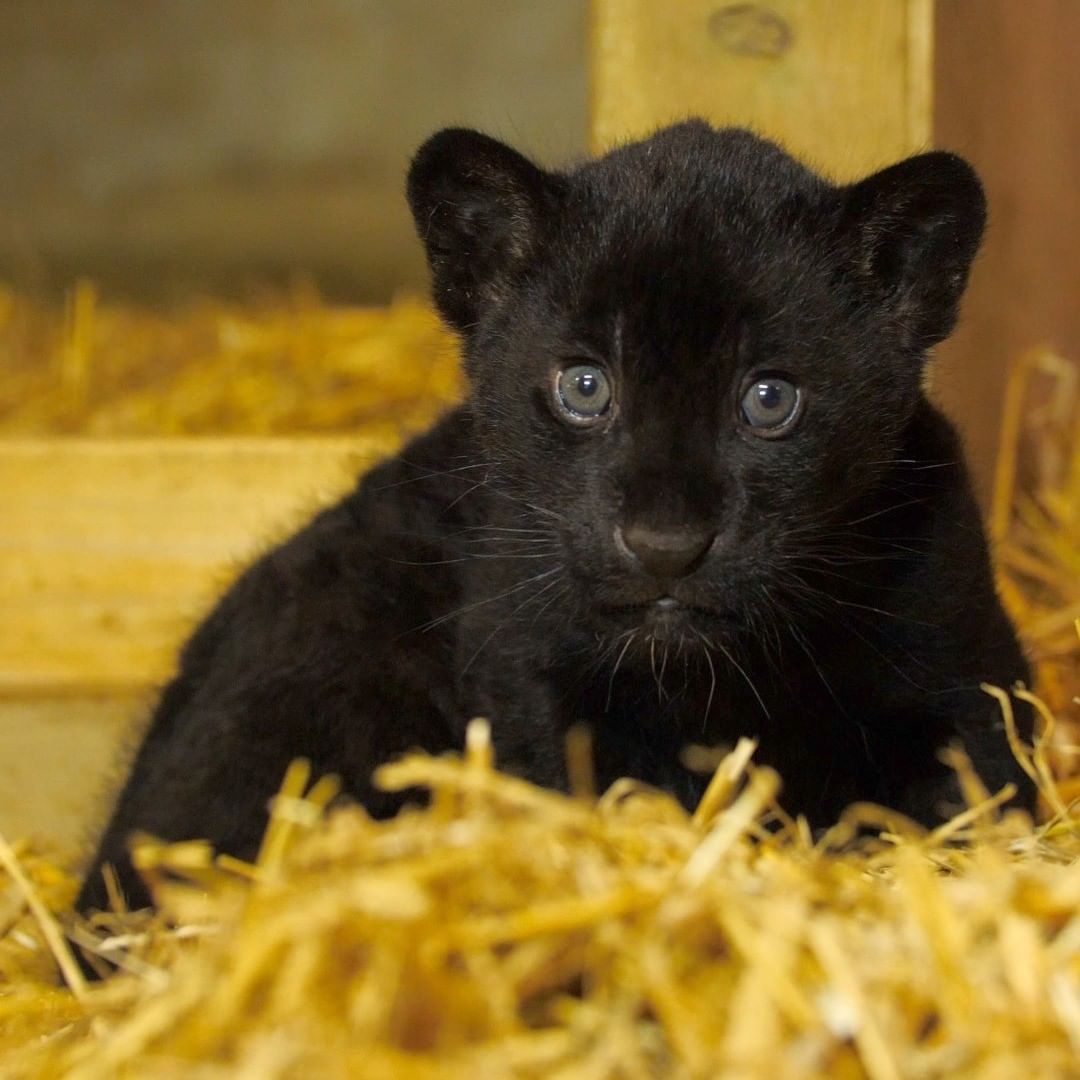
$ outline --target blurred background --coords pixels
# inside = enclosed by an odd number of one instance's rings
[[[1009,375],[1021,355],[1045,377],[1032,396],[1062,449],[1039,454],[1040,472],[1018,461],[997,517],[1002,544],[1017,485],[1063,487],[1077,415],[1074,369],[1055,358],[1080,356],[1080,2],[1071,0],[775,0],[771,3],[629,0],[304,0],[41,0],[3,5],[0,38],[0,606],[0,830],[48,829],[64,838],[83,834],[124,728],[145,711],[186,630],[244,559],[350,483],[357,470],[460,393],[453,346],[421,299],[426,277],[401,190],[410,155],[427,135],[446,124],[476,126],[553,165],[689,112],[761,128],[843,180],[932,144],[963,152],[984,176],[992,221],[956,335],[941,348],[932,389],[963,429],[984,502],[989,510]],[[1069,654],[1070,606],[1080,604],[1080,584],[1060,576],[1080,513],[1055,496],[1037,504],[1054,517],[1053,565],[1031,560],[1031,541],[1013,544],[1029,581],[1042,577],[1042,594],[1010,584],[1014,614],[1029,603],[1038,660]],[[1034,537],[1051,534],[1029,514],[1023,526]]]
[[[107,293],[157,301],[197,292],[236,294],[252,282],[283,282],[306,270],[328,297],[381,302],[403,287],[423,290],[425,273],[402,196],[403,173],[417,144],[439,127],[456,123],[477,126],[521,145],[545,161],[561,161],[583,154],[587,143],[585,0],[527,2],[390,0],[128,0],[45,0],[6,6],[0,54],[0,271],[19,284],[62,291],[76,276],[92,276]]]

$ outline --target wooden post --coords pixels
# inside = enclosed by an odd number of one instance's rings
[[[851,179],[928,146],[931,139],[932,0],[773,0],[769,3],[726,3],[715,0],[592,0],[592,88],[591,136],[597,150],[679,118],[698,114],[715,123],[748,126],[782,143],[791,152],[839,179]]]

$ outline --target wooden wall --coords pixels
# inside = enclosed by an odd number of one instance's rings
[[[1080,2],[1076,0],[937,0],[935,17],[934,142],[968,156],[983,176],[990,202],[990,222],[985,246],[976,266],[958,331],[941,349],[934,385],[949,412],[961,423],[985,496],[996,448],[1003,383],[1008,364],[1025,348],[1047,342],[1072,357],[1080,358]]]

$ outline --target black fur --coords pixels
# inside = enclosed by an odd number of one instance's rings
[[[465,404],[362,479],[356,491],[244,573],[193,637],[152,721],[78,902],[102,905],[101,862],[114,861],[133,903],[147,899],[125,859],[125,839],[135,827],[168,838],[207,837],[223,850],[250,857],[264,826],[266,804],[290,759],[303,754],[378,816],[394,813],[401,801],[371,787],[372,767],[415,746],[434,752],[460,748],[469,717],[490,716],[499,762],[545,785],[565,786],[564,732],[578,720],[592,725],[599,784],[631,774],[695,803],[704,781],[679,764],[686,743],[729,744],[744,733],[761,739],[757,758],[781,769],[786,806],[826,825],[853,799],[880,800],[931,824],[957,797],[939,749],[962,741],[990,789],[1015,780],[1028,806],[1033,794],[1008,751],[994,702],[977,689],[983,679],[1008,686],[1028,671],[994,591],[986,546],[955,433],[921,391],[925,351],[949,332],[985,219],[981,185],[964,161],[940,152],[912,158],[850,187],[835,187],[755,135],[688,121],[560,174],[543,171],[507,147],[471,131],[442,131],[418,152],[407,192],[432,267],[434,298],[462,338],[470,388]],[[737,420],[745,376],[779,371],[802,387],[806,409],[785,438],[760,439]],[[552,398],[553,370],[568,361],[589,362],[608,372],[615,391],[608,419],[589,428],[562,422]],[[654,580],[615,539],[617,527],[664,537],[716,536],[698,567],[675,581]]]

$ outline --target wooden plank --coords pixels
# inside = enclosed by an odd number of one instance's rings
[[[353,485],[358,474],[392,446],[369,438],[209,438],[118,441],[83,439],[7,441],[0,448],[0,695],[121,690],[159,682],[171,672],[176,649],[191,625],[244,562]]]
[[[592,0],[592,141],[597,150],[687,115],[701,115],[715,123],[749,126],[783,143],[789,150],[841,179],[851,179],[929,145],[931,133],[932,0],[774,0],[767,4],[685,0],[658,4],[654,0]]]

